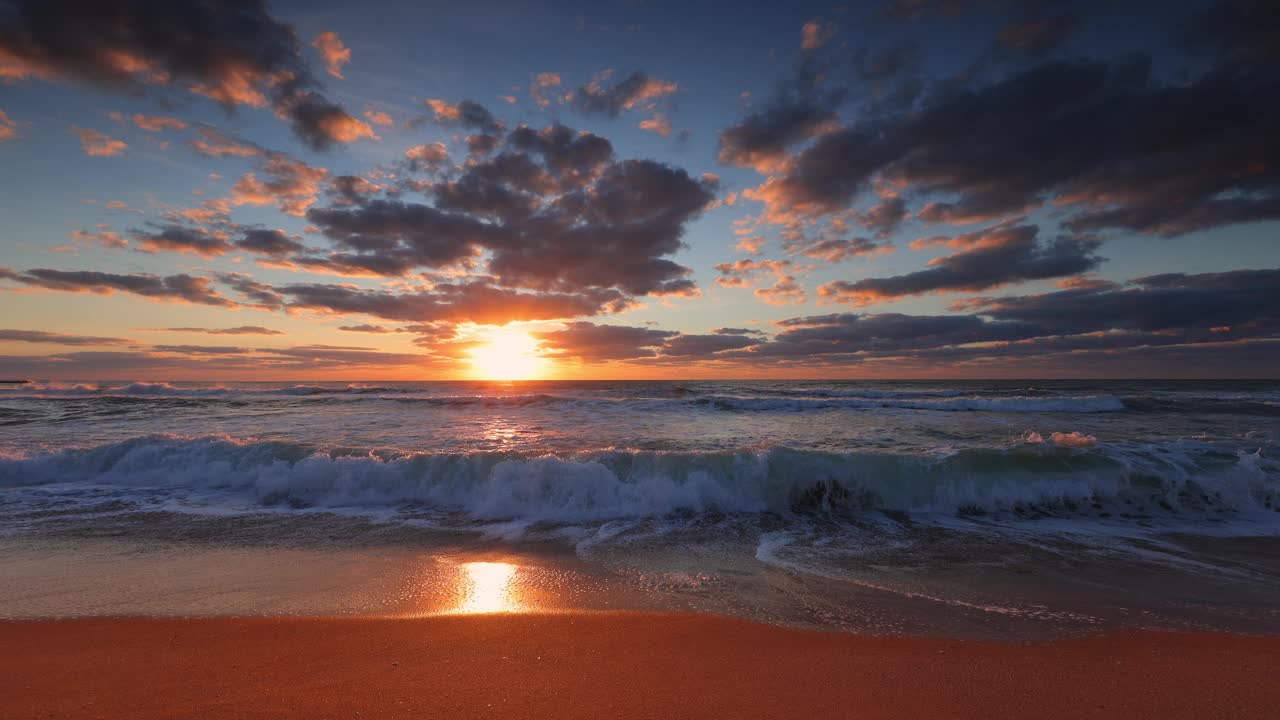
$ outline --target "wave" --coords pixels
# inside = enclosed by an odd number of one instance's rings
[[[1280,402],[1273,393],[1237,394],[1168,394],[1054,393],[1038,388],[1002,389],[963,389],[788,388],[771,385],[723,389],[728,392],[693,391],[680,387],[650,394],[642,387],[616,388],[612,394],[569,387],[546,387],[540,391],[499,395],[469,388],[462,394],[457,387],[400,386],[349,384],[344,386],[300,384],[274,387],[180,386],[162,382],[137,382],[123,385],[103,385],[60,383],[32,383],[0,389],[0,399],[128,399],[139,400],[203,399],[340,398],[351,401],[399,401],[445,407],[516,407],[573,404],[604,408],[625,406],[645,410],[700,408],[737,412],[800,412],[812,410],[861,410],[892,409],[952,412],[1041,413],[1089,413],[1122,412],[1150,414],[1220,414],[1280,417]]]
[[[0,391],[0,398],[25,399],[58,399],[128,398],[137,399],[278,397],[353,396],[377,400],[391,400],[445,407],[485,406],[490,407],[532,406],[574,403],[586,406],[613,407],[625,405],[651,410],[697,408],[749,412],[793,412],[831,409],[862,410],[879,408],[948,411],[1027,412],[1114,412],[1126,410],[1126,403],[1119,398],[1107,395],[1081,396],[1050,396],[972,397],[949,391],[912,392],[836,391],[805,391],[813,394],[796,395],[802,391],[791,391],[784,397],[746,397],[727,395],[664,397],[607,397],[538,393],[507,395],[445,395],[426,393],[421,389],[360,385],[337,387],[298,385],[271,388],[205,387],[180,387],[160,382],[139,382],[121,386],[98,386],[79,384],[45,384]]]
[[[108,386],[72,383],[29,383],[0,391],[0,398],[48,398],[65,397],[82,398],[105,397],[139,397],[144,398],[258,396],[299,396],[345,394],[360,395],[405,392],[395,388],[350,384],[343,388],[312,385],[295,385],[271,388],[239,388],[219,386],[203,387],[179,387],[165,382],[137,382],[119,386]]]
[[[1120,398],[1108,395],[1089,396],[1011,397],[946,397],[923,399],[846,397],[830,398],[760,398],[714,397],[702,398],[691,402],[714,405],[722,409],[749,411],[799,411],[815,409],[864,409],[887,408],[944,411],[1032,412],[1067,412],[1086,413],[1123,411],[1127,408]]]
[[[1139,518],[1170,514],[1222,520],[1235,512],[1273,517],[1280,508],[1280,462],[1259,450],[1226,452],[1207,443],[1184,441],[1176,447],[1081,447],[1079,443],[1023,443],[1007,449],[963,450],[944,457],[867,452],[833,453],[782,448],[698,453],[615,451],[564,455],[507,453],[429,454],[322,450],[307,444],[279,441],[238,441],[222,437],[147,436],[92,448],[38,456],[0,459],[0,488],[43,486],[111,488],[149,498],[162,490],[203,493],[205,497],[262,508],[421,507],[460,512],[479,520],[508,519],[570,523],[701,513],[814,513],[861,514],[869,511],[974,515],[1013,513],[1020,517],[1094,515]]]

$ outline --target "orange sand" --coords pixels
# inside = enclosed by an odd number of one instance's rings
[[[1224,718],[1275,718],[1280,711],[1280,638],[1139,632],[1037,644],[873,637],[784,629],[731,619],[682,614],[588,613],[552,615],[482,615],[403,619],[103,619],[0,622],[0,718],[239,718],[870,718],[1158,718],[1162,720]]]

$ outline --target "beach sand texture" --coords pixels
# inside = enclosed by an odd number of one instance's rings
[[[608,612],[547,614],[489,614],[401,619],[217,618],[0,621],[0,718],[262,719],[293,718],[1158,718],[1162,719],[1275,718],[1280,701],[1280,639],[1213,634],[1134,632],[1032,643],[871,636],[798,630],[720,617],[676,613]]]

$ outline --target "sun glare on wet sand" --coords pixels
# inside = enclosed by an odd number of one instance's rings
[[[512,329],[499,329],[488,335],[482,343],[470,351],[470,358],[477,378],[488,380],[527,380],[542,377],[547,370],[547,360],[538,355],[538,342],[525,331]]]
[[[510,612],[518,610],[520,606],[513,584],[516,566],[510,563],[494,562],[473,562],[462,565],[466,584],[462,603],[455,612],[464,614]]]

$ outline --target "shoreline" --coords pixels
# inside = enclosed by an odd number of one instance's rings
[[[1271,718],[1280,701],[1280,637],[1155,631],[1126,631],[1037,642],[1022,642],[860,635],[789,628],[712,615],[631,611],[438,615],[418,618],[339,617],[177,618],[125,617],[0,621],[0,719],[128,717],[133,718],[518,717],[947,718]]]

